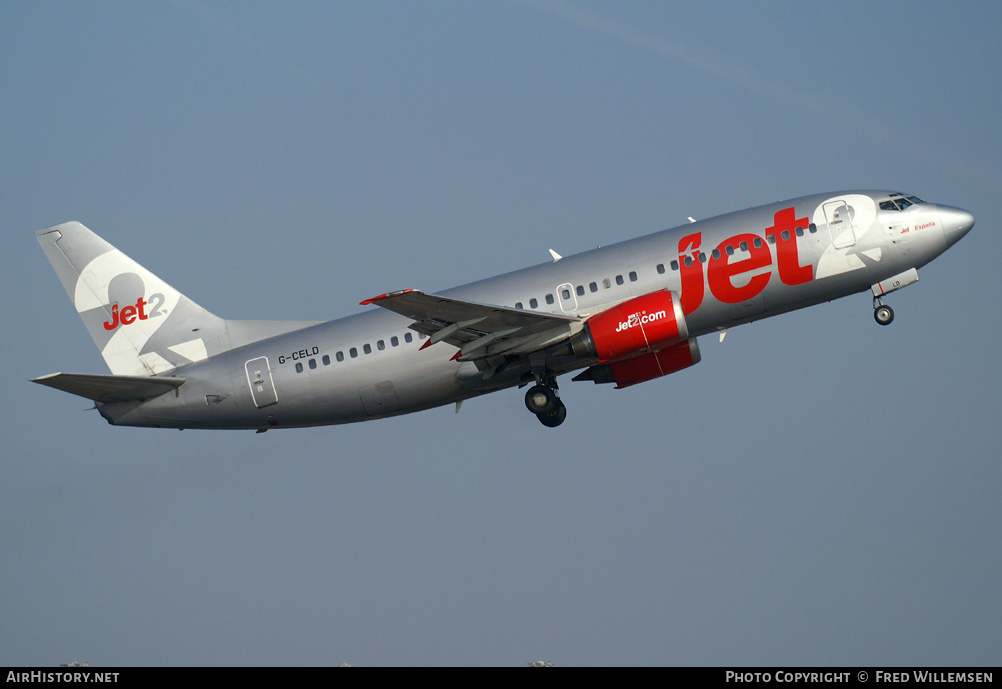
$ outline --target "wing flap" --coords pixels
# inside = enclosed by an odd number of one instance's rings
[[[117,375],[55,373],[36,378],[30,381],[102,403],[112,402],[139,401],[158,396],[176,389],[186,381],[184,377],[149,377]]]

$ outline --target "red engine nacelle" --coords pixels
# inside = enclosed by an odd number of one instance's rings
[[[574,380],[591,380],[597,383],[616,383],[618,389],[623,388],[670,374],[698,363],[701,358],[697,341],[693,338],[670,346],[658,351],[591,367],[574,378]]]
[[[658,351],[687,339],[688,331],[678,296],[667,290],[661,290],[626,301],[588,319],[586,328],[591,340],[591,348],[600,363],[623,359],[638,354]]]
[[[651,353],[608,364],[611,376],[619,389],[673,373],[698,363],[701,358],[696,338]]]

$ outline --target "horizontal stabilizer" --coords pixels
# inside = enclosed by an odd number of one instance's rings
[[[176,389],[184,383],[186,379],[182,377],[151,377],[116,375],[86,374],[55,373],[36,378],[31,381],[102,403],[146,400],[158,396]]]

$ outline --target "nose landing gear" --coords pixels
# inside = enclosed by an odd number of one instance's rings
[[[881,297],[919,281],[919,276],[916,268],[911,268],[903,272],[874,284],[870,287],[873,297],[874,318],[878,324],[885,326],[890,324],[895,317],[892,308],[884,304]]]
[[[528,410],[535,415],[545,427],[556,427],[562,424],[566,418],[566,408],[560,399],[555,377],[548,378],[545,382],[538,376],[537,384],[528,389],[525,396],[525,403]]]
[[[874,297],[874,318],[877,323],[883,326],[889,325],[893,321],[894,317],[893,309],[889,306],[885,305],[879,297]]]

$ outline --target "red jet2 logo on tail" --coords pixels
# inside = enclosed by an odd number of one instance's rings
[[[754,298],[764,290],[772,276],[772,271],[752,276],[745,285],[738,287],[733,284],[733,278],[772,265],[772,253],[760,236],[751,233],[735,235],[721,242],[708,260],[704,282],[703,264],[699,259],[702,241],[701,231],[683,237],[678,244],[681,286],[680,304],[687,315],[698,309],[704,299],[704,283],[708,285],[713,296],[721,302],[731,304],[740,303]],[[808,217],[796,218],[795,208],[791,207],[775,213],[773,226],[765,229],[766,239],[776,245],[776,260],[780,281],[791,286],[813,281],[813,265],[800,266],[795,229],[809,227]],[[725,248],[729,246],[733,248],[743,244],[747,246],[748,257],[732,262]]]
[[[151,294],[151,301],[147,302],[142,296],[132,305],[125,306],[120,309],[118,303],[112,304],[111,309],[112,315],[111,320],[103,323],[104,328],[109,331],[114,330],[121,325],[129,325],[139,320],[146,320],[160,316],[166,313],[160,310],[165,300],[163,293]],[[145,309],[146,306],[152,306],[152,310],[148,314]]]

